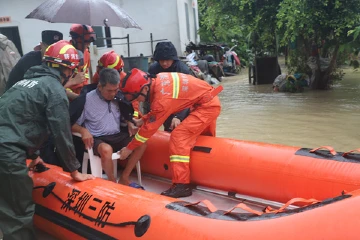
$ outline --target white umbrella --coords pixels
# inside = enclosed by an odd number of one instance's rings
[[[47,0],[30,13],[26,18],[32,18],[47,21],[53,23],[75,23],[96,26],[101,26],[105,25],[110,26],[126,28],[136,28],[141,29],[139,25],[122,9],[118,6],[105,0]]]

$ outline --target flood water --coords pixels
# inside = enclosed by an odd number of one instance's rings
[[[222,137],[295,146],[312,148],[326,145],[334,147],[336,151],[347,151],[360,148],[360,135],[358,127],[360,116],[360,72],[355,72],[351,69],[346,69],[344,80],[334,85],[332,89],[324,91],[306,90],[302,93],[272,93],[272,85],[253,85],[248,83],[247,70],[242,69],[242,74],[235,77],[226,77],[222,82],[224,89],[220,95],[222,110],[217,122],[217,136]]]

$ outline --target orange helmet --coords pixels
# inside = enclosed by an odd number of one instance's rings
[[[92,27],[87,25],[77,24],[73,24],[70,29],[70,34],[72,38],[72,39],[76,39],[79,42],[81,42],[83,38],[85,42],[94,42],[96,39],[96,34]]]
[[[98,67],[103,68],[111,68],[115,69],[120,72],[121,72],[123,67],[124,67],[124,63],[120,56],[113,51],[109,51],[109,52],[104,53],[98,62]]]
[[[78,65],[80,61],[77,50],[67,41],[65,40],[61,40],[49,46],[46,50],[44,54],[43,59],[45,62],[50,62],[61,65],[68,68],[73,69],[75,69]]]
[[[140,95],[142,95],[141,92],[144,87],[151,84],[151,79],[150,75],[136,68],[135,68],[128,72],[125,78],[121,79],[120,84],[120,89],[125,96],[128,101],[130,101],[134,100]]]

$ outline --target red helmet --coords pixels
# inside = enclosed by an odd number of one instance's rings
[[[152,82],[150,76],[146,73],[136,68],[135,68],[128,72],[127,74],[120,82],[120,89],[128,100],[131,101],[135,99],[140,95],[143,88],[143,87],[148,85]]]
[[[87,25],[77,24],[73,24],[70,29],[70,34],[73,39],[75,39],[79,42],[81,42],[83,37],[85,42],[94,42],[96,39],[96,34],[92,27]]]
[[[118,70],[120,72],[124,66],[124,63],[120,56],[113,51],[109,51],[109,52],[104,53],[102,57],[100,58],[98,62],[98,66],[101,68],[110,68]]]
[[[61,40],[49,46],[46,50],[44,54],[43,59],[45,62],[50,62],[61,65],[68,68],[73,69],[75,69],[78,65],[80,60],[78,54],[77,50],[67,41],[65,40]]]

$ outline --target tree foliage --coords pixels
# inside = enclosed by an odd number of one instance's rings
[[[301,70],[306,64],[307,59],[314,54],[314,47],[320,47],[322,53],[316,56],[318,65],[320,70],[320,58],[325,57],[331,59],[329,66],[325,71],[316,73],[316,81],[314,88],[326,89],[332,83],[332,74],[336,69],[337,56],[346,49],[348,44],[353,45],[354,39],[358,39],[360,32],[360,0],[354,0],[241,0],[199,0],[200,18],[201,24],[200,35],[208,40],[229,42],[229,40],[234,38],[248,47],[254,49],[255,53],[267,51],[270,52],[277,49],[277,38],[280,46],[296,45],[292,53],[293,61],[290,61],[290,68],[297,70]]]
[[[341,46],[349,43],[353,40],[348,36],[348,32],[356,27],[360,19],[360,1],[356,0],[319,0],[315,1],[311,0],[283,0],[280,4],[279,12],[277,14],[277,26],[281,33],[281,44],[285,45],[292,41],[301,42],[300,49],[304,50],[298,54],[304,58],[306,58],[312,55],[316,57],[316,62],[320,70],[320,56],[330,58],[330,63],[328,68],[324,71],[317,71],[317,75],[313,84],[313,88],[326,89],[332,83],[338,55]],[[314,55],[314,47],[321,46],[321,55]]]
[[[238,5],[237,1],[229,0],[217,1],[219,0],[199,0],[198,3],[199,7],[200,23],[200,33],[203,40],[208,41],[214,41],[218,42],[221,41],[228,42],[234,39],[239,39],[243,37],[243,28],[237,13]]]
[[[255,50],[257,52],[276,52],[276,14],[274,14],[278,11],[280,0],[244,0],[239,2],[239,13],[241,20],[242,24],[246,26],[246,29],[248,33],[251,41],[251,45]]]

